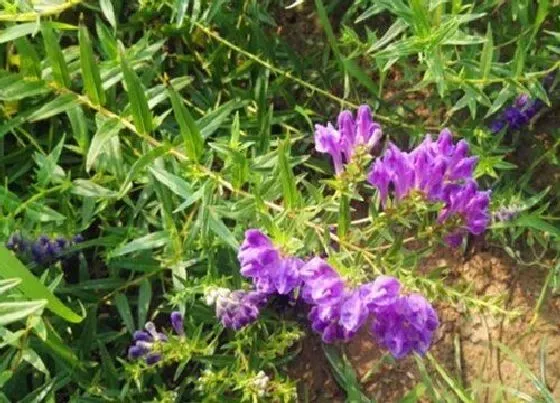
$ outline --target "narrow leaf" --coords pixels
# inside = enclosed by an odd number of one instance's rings
[[[132,110],[133,120],[136,128],[140,134],[149,134],[153,129],[153,118],[147,102],[145,91],[140,81],[135,72],[131,69],[126,60],[125,55],[123,50],[120,51],[120,58],[121,68],[123,73],[129,100]]]
[[[298,200],[298,196],[294,174],[289,163],[288,144],[287,140],[279,143],[277,154],[278,152],[279,171],[280,179],[282,184],[284,199],[287,208],[290,209],[296,207]]]
[[[44,299],[36,301],[14,302],[10,302],[0,303],[0,326],[5,326],[9,324],[25,318],[33,314],[38,313],[44,308],[47,303],[48,302]]]
[[[44,299],[48,301],[46,307],[55,314],[72,323],[78,323],[83,319],[67,307],[43,284],[17,259],[4,247],[0,245],[0,277],[5,278],[20,278],[22,282],[18,285],[18,289],[28,298],[33,299]]]
[[[66,112],[76,106],[76,96],[73,94],[64,94],[43,105],[40,109],[36,111],[29,116],[29,121],[35,121],[47,119],[57,115],[63,112]]]
[[[105,93],[102,86],[98,66],[93,54],[92,45],[86,25],[81,25],[79,32],[80,54],[80,64],[82,72],[83,84],[87,95],[95,105],[103,105],[106,100]]]
[[[105,17],[112,27],[116,29],[117,25],[117,21],[114,10],[111,0],[100,0],[100,4],[102,12]]]
[[[494,49],[493,42],[493,36],[490,22],[488,24],[486,39],[486,42],[485,42],[482,50],[479,68],[482,75],[482,79],[487,79],[490,73],[492,65],[493,53]]]
[[[126,327],[130,334],[133,334],[137,330],[135,326],[134,321],[128,301],[126,296],[122,293],[118,293],[115,297],[115,304],[120,315]]]
[[[188,157],[194,161],[199,161],[201,155],[203,150],[203,138],[199,129],[190,113],[174,89],[169,88],[169,94],[177,123],[179,124],[181,135],[182,135],[185,147],[185,151]]]
[[[158,231],[160,232],[155,232],[136,239],[116,249],[110,253],[110,257],[115,257],[134,252],[143,250],[152,249],[158,248],[163,246],[169,242],[169,238],[167,232],[163,231]]]
[[[95,162],[102,151],[104,147],[109,141],[112,138],[118,134],[122,127],[120,123],[117,119],[108,119],[99,127],[97,131],[92,140],[88,153],[86,163],[86,170],[89,171]]]
[[[42,23],[41,27],[44,43],[49,62],[51,66],[54,80],[63,87],[70,87],[70,78],[68,69],[59,43],[50,24],[48,23]]]

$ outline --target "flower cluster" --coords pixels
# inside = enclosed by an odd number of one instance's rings
[[[426,300],[418,296],[403,296],[399,295],[400,285],[397,279],[387,276],[380,276],[373,282],[361,285],[353,289],[349,287],[339,274],[321,258],[315,257],[306,262],[296,257],[283,256],[268,237],[259,230],[253,229],[247,231],[238,255],[241,266],[241,273],[252,280],[255,288],[250,291],[239,290],[233,291],[226,288],[213,288],[206,291],[206,304],[211,305],[216,304],[216,314],[224,326],[237,330],[256,320],[259,314],[259,308],[265,304],[271,294],[300,294],[303,301],[312,306],[308,318],[314,331],[320,334],[324,343],[332,343],[337,341],[348,342],[369,319],[372,315],[376,318],[372,326],[372,331],[383,345],[387,347],[395,357],[399,358],[412,351],[424,353],[431,342],[432,336],[437,326],[437,317],[433,309]],[[392,333],[382,332],[383,326],[390,328]]]
[[[237,290],[233,291],[227,288],[210,288],[205,293],[206,305],[216,305],[216,315],[220,320],[223,326],[238,330],[254,321],[259,317],[260,309],[267,301],[267,294],[256,291]]]
[[[401,151],[397,146],[390,143],[383,157],[378,158],[372,167],[367,180],[378,189],[382,204],[386,204],[390,187],[394,188],[396,200],[404,199],[411,191],[421,192],[430,202],[441,202],[445,205],[439,216],[439,223],[454,217],[459,217],[462,223],[461,227],[452,231],[446,239],[447,243],[453,246],[458,246],[467,231],[477,235],[483,232],[489,224],[490,216],[488,210],[491,193],[478,190],[478,186],[473,177],[473,171],[477,161],[477,157],[468,157],[469,146],[463,139],[454,146],[451,132],[444,128],[435,142],[428,134],[421,144],[409,153]]]
[[[374,317],[371,328],[372,332],[380,344],[388,349],[395,358],[401,358],[414,351],[423,355],[430,346],[434,332],[439,323],[434,309],[422,296],[414,294],[405,296],[399,294],[400,285],[397,279],[389,276],[379,276],[376,280],[353,289],[349,289],[337,273],[326,262],[319,258],[313,258],[302,269],[302,275],[305,279],[303,297],[306,302],[314,305],[309,315],[313,330],[321,334],[324,342],[329,343],[336,341],[349,341],[368,320],[370,316]]]
[[[527,94],[521,94],[516,98],[514,102],[503,111],[501,115],[490,123],[490,131],[495,134],[506,128],[509,130],[517,130],[529,123],[546,104],[540,99],[530,99]],[[548,74],[543,81],[543,87],[545,91],[549,92],[556,77],[557,71],[555,70]]]
[[[535,117],[540,110],[545,106],[545,103],[539,99],[531,100],[527,94],[523,94],[518,96],[512,105],[506,108],[500,116],[491,122],[490,127],[491,132],[495,134],[506,128],[510,130],[517,130],[528,124],[531,119]]]
[[[252,229],[247,231],[245,239],[240,248],[238,253],[238,257],[241,267],[240,271],[242,275],[251,279],[257,291],[264,294],[272,294],[277,293],[283,295],[288,294],[294,289],[300,285],[301,281],[298,274],[299,269],[303,266],[304,262],[300,259],[292,257],[282,257],[269,238],[259,230]]]
[[[48,266],[63,258],[67,250],[74,245],[83,241],[82,235],[75,235],[71,240],[61,237],[50,239],[47,235],[42,235],[35,240],[30,240],[26,239],[19,233],[13,233],[6,243],[6,248],[12,250],[21,256],[28,256],[37,264],[43,266]]]
[[[329,123],[325,126],[319,125],[315,125],[315,146],[317,152],[330,154],[332,158],[335,171],[337,175],[341,174],[343,170],[343,165],[349,163],[358,147],[365,147],[368,151],[379,143],[382,133],[380,125],[372,119],[372,114],[369,106],[363,105],[358,109],[356,120],[350,111],[345,110],[340,113],[338,119],[338,129]]]
[[[162,354],[157,348],[157,343],[165,343],[168,339],[165,334],[157,331],[153,322],[150,321],[145,324],[144,329],[134,332],[133,338],[134,344],[128,348],[128,355],[129,359],[138,359],[143,357],[145,361],[148,365],[152,365],[158,362],[162,359]],[[183,317],[180,312],[172,312],[170,316],[170,322],[176,334],[180,336],[184,336],[184,326]]]

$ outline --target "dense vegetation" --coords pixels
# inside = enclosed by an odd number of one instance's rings
[[[560,217],[558,88],[560,4],[555,0],[355,0],[276,0],[71,0],[5,1],[0,12],[0,178],[0,302],[0,397],[7,402],[179,401],[307,401],[306,381],[289,371],[305,338],[321,339],[329,368],[348,401],[374,401],[363,390],[343,346],[372,321],[372,336],[384,351],[378,362],[393,362],[409,355],[421,375],[415,389],[403,391],[404,401],[480,401],[485,386],[465,383],[441,365],[428,349],[438,338],[438,306],[514,320],[517,313],[506,306],[504,297],[478,295],[469,284],[457,282],[450,267],[422,264],[443,249],[455,248],[465,260],[478,248],[504,250],[521,269],[547,272],[533,315],[560,290]],[[525,391],[502,385],[500,400],[555,401],[542,367],[540,375],[516,357],[534,387]]]

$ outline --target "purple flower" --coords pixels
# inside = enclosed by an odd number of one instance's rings
[[[293,257],[281,257],[280,253],[269,238],[260,230],[252,229],[246,232],[244,241],[239,249],[238,256],[241,266],[241,274],[251,279],[258,293],[269,294],[277,293],[282,294],[288,294],[294,289],[300,286],[301,282],[299,271],[304,264],[303,260]]]
[[[336,303],[343,296],[345,284],[343,280],[333,268],[321,258],[315,257],[303,266],[300,271],[304,284],[302,291],[302,296],[305,301],[310,304],[327,304]]]
[[[416,352],[420,354],[425,354],[431,344],[434,333],[438,326],[438,320],[436,312],[430,304],[422,296],[415,294],[405,296],[401,296],[394,303],[389,305],[378,311],[372,325],[372,332],[380,344],[388,349],[395,358],[399,359],[412,352]]]
[[[510,130],[517,130],[530,122],[545,105],[543,101],[539,99],[532,99],[526,94],[522,94],[517,97],[513,103],[504,110],[500,116],[492,121],[489,127],[491,132],[495,134],[506,128]],[[556,76],[557,72],[556,70],[549,73],[543,80],[543,87],[546,92],[549,92]]]
[[[339,175],[343,170],[343,164],[349,163],[358,147],[364,147],[369,151],[378,143],[381,137],[382,133],[380,125],[372,119],[371,109],[366,105],[361,105],[357,112],[356,120],[350,111],[344,110],[339,114],[338,121],[338,128],[333,127],[329,122],[326,127],[319,124],[315,125],[315,145],[316,151],[323,153],[327,153],[331,155],[336,175]]]
[[[35,240],[26,240],[21,234],[15,233],[10,237],[6,243],[6,247],[22,257],[30,259],[40,266],[47,266],[64,259],[67,253],[67,249],[73,245],[73,242],[66,240],[65,238],[59,237],[52,239],[45,235],[42,235]]]
[[[430,202],[444,202],[444,208],[440,216],[440,223],[457,213],[462,220],[462,225],[459,232],[448,238],[450,245],[455,245],[459,235],[467,230],[475,234],[479,234],[485,230],[489,222],[488,206],[490,193],[478,191],[476,183],[472,177],[478,157],[469,157],[469,146],[463,139],[454,146],[451,132],[444,128],[435,142],[427,135],[422,143],[409,153],[402,151],[393,144],[389,145],[384,155],[376,160],[372,167],[368,176],[368,181],[378,189],[382,206],[386,205],[390,187],[394,189],[396,201],[404,198],[413,190],[421,192]]]
[[[174,330],[177,335],[183,335],[184,333],[184,325],[183,316],[180,312],[176,311],[175,311],[171,313],[170,318],[171,323]]]
[[[214,301],[216,305],[216,315],[220,320],[223,326],[237,330],[242,328],[255,321],[258,317],[260,313],[260,308],[267,302],[267,295],[256,291],[246,291],[240,290],[232,291],[223,288],[218,291]]]
[[[360,294],[362,299],[368,308],[370,312],[374,313],[385,307],[394,303],[399,296],[400,284],[396,278],[390,276],[380,275],[371,283],[360,286]]]
[[[128,356],[132,361],[143,357],[145,361],[148,365],[152,365],[158,362],[162,359],[162,355],[159,351],[155,351],[157,343],[164,343],[168,341],[168,337],[164,333],[158,332],[153,322],[149,321],[145,323],[144,330],[138,330],[134,332],[133,337],[134,344],[128,348]],[[178,312],[173,312],[170,316],[170,320],[173,328],[177,334],[182,336],[184,334],[183,323],[183,316]]]

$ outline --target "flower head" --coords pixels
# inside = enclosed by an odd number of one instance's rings
[[[382,205],[385,205],[389,196],[389,188],[394,188],[396,200],[400,200],[408,196],[412,190],[422,193],[430,202],[444,202],[444,207],[439,218],[441,223],[455,214],[459,215],[463,225],[448,238],[448,243],[454,245],[467,230],[474,234],[479,234],[484,231],[489,222],[488,206],[489,202],[489,192],[479,191],[473,176],[474,169],[478,159],[469,155],[469,146],[463,139],[455,145],[450,131],[444,128],[435,142],[428,134],[421,144],[409,153],[401,151],[396,145],[390,144],[383,157],[378,158],[373,165],[367,180],[378,189]]]
[[[358,147],[364,147],[369,151],[378,143],[381,137],[382,133],[380,125],[372,119],[371,109],[367,105],[363,105],[358,108],[356,120],[350,111],[344,109],[339,115],[337,128],[333,127],[329,122],[326,126],[315,124],[315,147],[317,152],[330,154],[332,158],[335,172],[338,176],[343,170],[343,165],[349,163]]]
[[[405,296],[401,296],[394,303],[389,305],[378,311],[372,325],[372,332],[380,344],[388,349],[395,358],[399,359],[412,352],[416,352],[424,355],[432,343],[433,335],[439,324],[436,312],[430,304],[422,296],[415,294]]]
[[[238,330],[255,321],[258,317],[260,313],[259,309],[266,301],[266,295],[254,291],[248,292],[237,290],[231,293],[228,298],[218,298],[216,304],[216,312],[222,323],[225,327],[229,327],[235,330]]]
[[[287,294],[300,285],[301,281],[299,271],[304,264],[303,260],[293,257],[282,257],[278,249],[274,246],[272,242],[262,231],[255,229],[251,229],[246,232],[244,241],[239,249],[238,256],[241,266],[241,274],[251,279],[258,293],[269,294],[277,293],[282,294]]]

